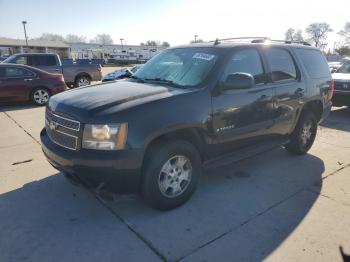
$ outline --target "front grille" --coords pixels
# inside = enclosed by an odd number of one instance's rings
[[[72,150],[76,150],[78,146],[78,140],[80,128],[80,122],[69,118],[63,117],[47,110],[46,109],[45,126],[46,130],[49,137],[53,142],[61,146]]]
[[[335,81],[334,84],[334,89],[337,90],[350,91],[350,81],[348,82],[341,82]]]

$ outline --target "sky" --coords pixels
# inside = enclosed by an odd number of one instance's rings
[[[343,28],[346,22],[350,22],[350,0],[321,1],[305,0],[246,0],[242,1],[228,0],[155,0],[151,1],[141,0],[137,1],[129,0],[37,0],[0,0],[0,36],[14,38],[24,38],[22,20],[27,20],[27,33],[29,38],[38,37],[44,32],[64,35],[71,34],[83,35],[90,39],[101,33],[106,33],[111,35],[115,43],[120,43],[120,38],[124,38],[127,44],[137,44],[150,40],[168,41],[172,46],[189,43],[197,34],[199,39],[210,40],[221,38],[247,36],[265,36],[275,39],[284,39],[285,31],[290,27],[304,30],[307,25],[314,22],[324,22],[329,23],[333,31],[329,36],[329,47],[333,48],[333,42],[338,40],[339,36],[337,33]]]

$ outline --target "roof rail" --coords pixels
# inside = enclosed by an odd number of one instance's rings
[[[266,40],[270,38],[267,37],[236,37],[232,38],[226,38],[220,39],[218,38],[214,40],[209,41],[209,42],[213,42],[215,46],[216,45],[217,45],[221,43],[222,42],[230,41],[241,40],[247,40],[252,39],[253,41],[256,40]]]
[[[304,41],[300,41],[282,40],[275,40],[271,39],[268,37],[236,37],[234,38],[226,38],[222,39],[216,38],[218,39],[210,41],[208,42],[213,42],[215,46],[216,45],[220,44],[222,42],[227,42],[231,41],[233,42],[237,40],[250,40],[251,43],[258,43],[273,42],[289,44],[299,44],[304,45],[311,46],[308,42]]]
[[[276,42],[288,44],[299,44],[309,46],[311,46],[311,44],[305,41],[301,41],[285,40],[273,40],[269,39],[269,41],[274,42]]]

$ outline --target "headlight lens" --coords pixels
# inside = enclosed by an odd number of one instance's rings
[[[125,148],[126,139],[127,135],[127,123],[119,123],[121,124],[116,124],[94,125],[86,124],[84,128],[82,147],[87,149],[106,150],[117,150]]]

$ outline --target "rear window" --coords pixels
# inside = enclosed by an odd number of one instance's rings
[[[56,60],[54,56],[50,55],[40,55],[36,56],[33,56],[32,58],[32,62],[33,66],[55,66],[56,64]]]
[[[329,77],[330,75],[330,70],[328,66],[326,58],[324,57],[320,51],[311,49],[296,49],[296,51],[303,64],[311,78],[316,78]]]

